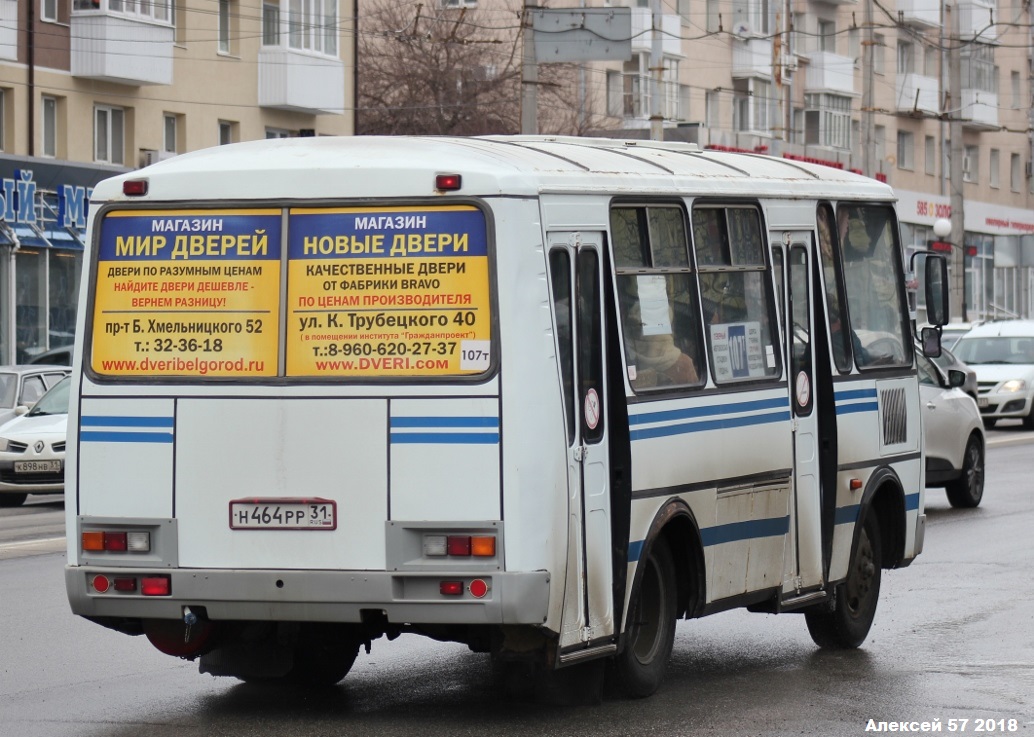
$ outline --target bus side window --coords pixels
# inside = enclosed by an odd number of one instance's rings
[[[771,289],[765,260],[760,213],[756,207],[740,205],[697,205],[692,212],[693,234],[705,327],[711,351],[712,368],[716,383],[776,377],[780,371],[771,320],[773,315]]]
[[[690,269],[684,212],[678,205],[618,205],[611,209],[611,227],[628,379],[634,391],[701,385],[703,381],[703,362],[696,294]]]
[[[567,251],[557,249],[550,252],[549,257],[553,307],[557,332],[558,359],[560,366],[566,425],[569,444],[574,441],[574,368],[572,334],[573,317],[572,313],[571,284],[572,278],[570,257]]]
[[[846,323],[846,311],[843,307],[837,261],[837,251],[834,239],[835,228],[832,208],[827,203],[819,204],[817,214],[818,240],[825,293],[831,347],[836,367],[840,372],[845,373],[850,371],[852,363],[849,334]]]

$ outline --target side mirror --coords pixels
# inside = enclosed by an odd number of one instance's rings
[[[921,342],[923,355],[932,358],[939,358],[942,352],[941,335],[941,331],[940,327],[924,327],[921,331]],[[965,379],[965,373],[962,378]]]
[[[965,383],[967,377],[965,372],[957,369],[948,369],[948,378],[949,386],[953,388],[961,388]]]
[[[16,406],[14,411],[16,416],[21,416],[26,414],[32,407],[24,404]]]
[[[940,326],[947,324],[949,317],[949,298],[946,260],[941,255],[928,254],[925,260],[925,296],[928,322],[933,325]]]

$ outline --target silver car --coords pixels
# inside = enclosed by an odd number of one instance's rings
[[[0,367],[0,425],[15,417],[26,413],[41,396],[71,371],[70,367],[57,365],[9,365]]]

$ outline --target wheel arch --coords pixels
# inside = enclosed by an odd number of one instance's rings
[[[648,557],[653,546],[660,539],[667,544],[675,566],[677,591],[677,617],[690,618],[701,615],[706,601],[706,579],[702,539],[696,519],[688,505],[682,499],[672,498],[662,505],[652,521],[638,559],[642,561]],[[629,599],[633,602],[638,594],[644,568],[637,563]]]
[[[882,560],[884,569],[896,568],[903,562],[905,553],[906,523],[906,513],[905,492],[899,476],[890,467],[879,467],[871,476],[864,492],[854,530],[852,542],[852,551],[856,548],[864,520],[869,513],[874,514],[880,530]]]

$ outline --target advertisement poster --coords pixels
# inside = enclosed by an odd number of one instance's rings
[[[92,334],[91,367],[97,374],[115,376],[261,377],[277,375],[280,301],[281,217],[280,209],[241,209],[237,210],[115,211],[105,214],[99,238]]]
[[[760,323],[756,322],[714,324],[710,326],[710,337],[715,366],[715,377],[718,382],[765,376],[764,354],[762,348]]]

